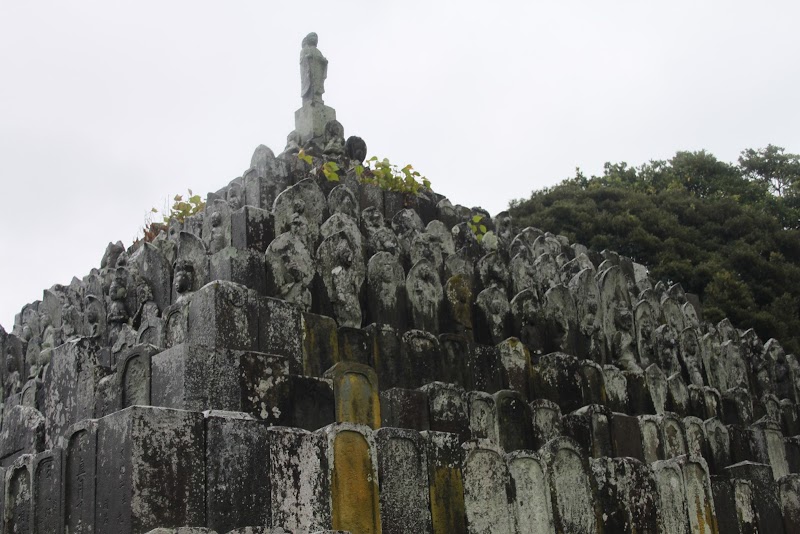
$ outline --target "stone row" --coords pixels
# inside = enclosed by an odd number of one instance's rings
[[[97,420],[84,420],[66,431],[58,446],[35,455],[23,455],[3,469],[4,532],[104,532],[143,533],[156,528],[205,527],[221,533],[248,526],[281,527],[290,532],[311,532],[335,529],[355,532],[516,533],[541,532],[717,532],[717,523],[728,519],[726,506],[781,533],[796,521],[800,475],[787,475],[775,481],[768,465],[744,461],[725,468],[719,477],[711,478],[705,459],[689,454],[647,465],[634,458],[589,458],[576,441],[565,437],[552,438],[537,451],[521,450],[508,454],[489,441],[476,439],[460,444],[456,434],[385,427],[375,431],[365,426],[339,422],[314,432],[284,427],[271,427],[245,413],[216,411],[198,412],[135,406]]]
[[[4,340],[14,372],[8,372],[5,396],[22,389],[22,376],[42,373],[59,338],[82,333],[108,346],[113,360],[134,343],[147,342],[165,349],[186,333],[170,331],[169,320],[178,321],[194,291],[213,278],[241,282],[259,294],[277,296],[300,307],[332,317],[340,327],[360,327],[371,321],[397,328],[459,334],[492,345],[514,333],[535,356],[559,350],[636,373],[655,363],[669,377],[679,374],[689,385],[714,387],[723,393],[742,386],[757,395],[773,394],[796,401],[800,371],[794,356],[784,354],[774,339],[762,346],[752,332],[739,333],[726,320],[716,325],[702,324],[680,288],[651,287],[630,261],[608,252],[592,261],[582,247],[529,227],[517,233],[506,213],[494,220],[479,210],[456,210],[444,198],[434,205],[428,196],[414,197],[414,202],[391,202],[391,227],[382,222],[391,192],[371,189],[348,177],[334,187],[329,181],[305,177],[302,165],[275,157],[264,147],[259,147],[244,178],[210,196],[209,207],[182,226],[173,225],[160,238],[129,253],[120,246],[110,246],[98,271],[66,288],[47,290],[40,305],[24,309],[14,333]],[[462,218],[476,212],[497,234],[479,245]]]

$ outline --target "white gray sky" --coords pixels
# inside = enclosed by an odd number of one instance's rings
[[[799,2],[687,1],[437,2],[304,2],[116,1],[0,0],[0,322],[9,331],[22,304],[41,298],[43,289],[85,275],[98,264],[108,241],[132,242],[150,207],[164,207],[167,198],[190,188],[203,194],[218,189],[247,169],[253,149],[262,142],[280,153],[293,126],[293,112],[300,106],[298,57],[302,38],[312,30],[319,34],[319,48],[330,61],[325,97],[349,135],[363,136],[371,153],[400,164],[411,163],[456,204],[481,205],[493,213],[506,209],[508,201],[572,176],[576,167],[599,175],[605,161],[643,162],[671,157],[678,150],[709,150],[722,160],[734,161],[742,149],[776,144],[800,152]]]

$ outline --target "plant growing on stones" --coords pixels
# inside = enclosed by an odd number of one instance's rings
[[[357,165],[354,170],[360,182],[375,185],[385,190],[407,193],[418,194],[423,191],[429,191],[431,184],[429,180],[418,172],[409,164],[401,168],[391,163],[385,158],[381,160],[374,156],[367,160],[367,166]]]
[[[166,230],[169,224],[173,220],[183,223],[187,218],[204,210],[207,205],[201,196],[193,194],[192,190],[188,188],[188,194],[185,200],[183,195],[178,194],[173,197],[173,203],[168,212],[162,212],[162,221],[160,222],[153,220],[154,215],[159,213],[158,209],[153,207],[147,215],[145,219],[145,223],[142,229],[142,239],[146,242],[152,242],[160,232]]]
[[[468,223],[472,231],[475,235],[478,242],[480,243],[483,239],[483,238],[487,233],[487,228],[482,222],[484,216],[477,214],[472,216],[472,217]]]
[[[334,161],[327,161],[312,170],[318,174],[322,174],[328,181],[335,182],[341,181],[338,173],[340,169],[339,165]],[[314,165],[314,159],[311,155],[306,153],[302,148],[298,153],[298,159],[305,162],[313,167]]]

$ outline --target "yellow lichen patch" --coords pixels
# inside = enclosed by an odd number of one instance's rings
[[[430,485],[430,501],[433,530],[434,534],[453,534],[466,532],[464,504],[463,482],[460,470],[445,466],[436,466],[433,471],[432,483]]]
[[[334,442],[334,461],[331,490],[332,504],[332,529],[367,534],[381,534],[377,477],[370,456],[370,448],[365,438],[357,432],[343,431],[336,436]]]
[[[374,429],[380,428],[380,407],[378,394],[366,376],[358,373],[350,372],[343,375],[337,389],[336,410],[337,422],[346,422],[366,425]]]

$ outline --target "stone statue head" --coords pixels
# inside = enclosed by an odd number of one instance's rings
[[[303,39],[302,44],[303,47],[311,46],[316,47],[318,43],[318,36],[315,32],[311,32]]]
[[[173,283],[176,293],[181,294],[191,291],[194,284],[194,266],[190,261],[184,260],[176,260],[174,267],[174,279]]]

